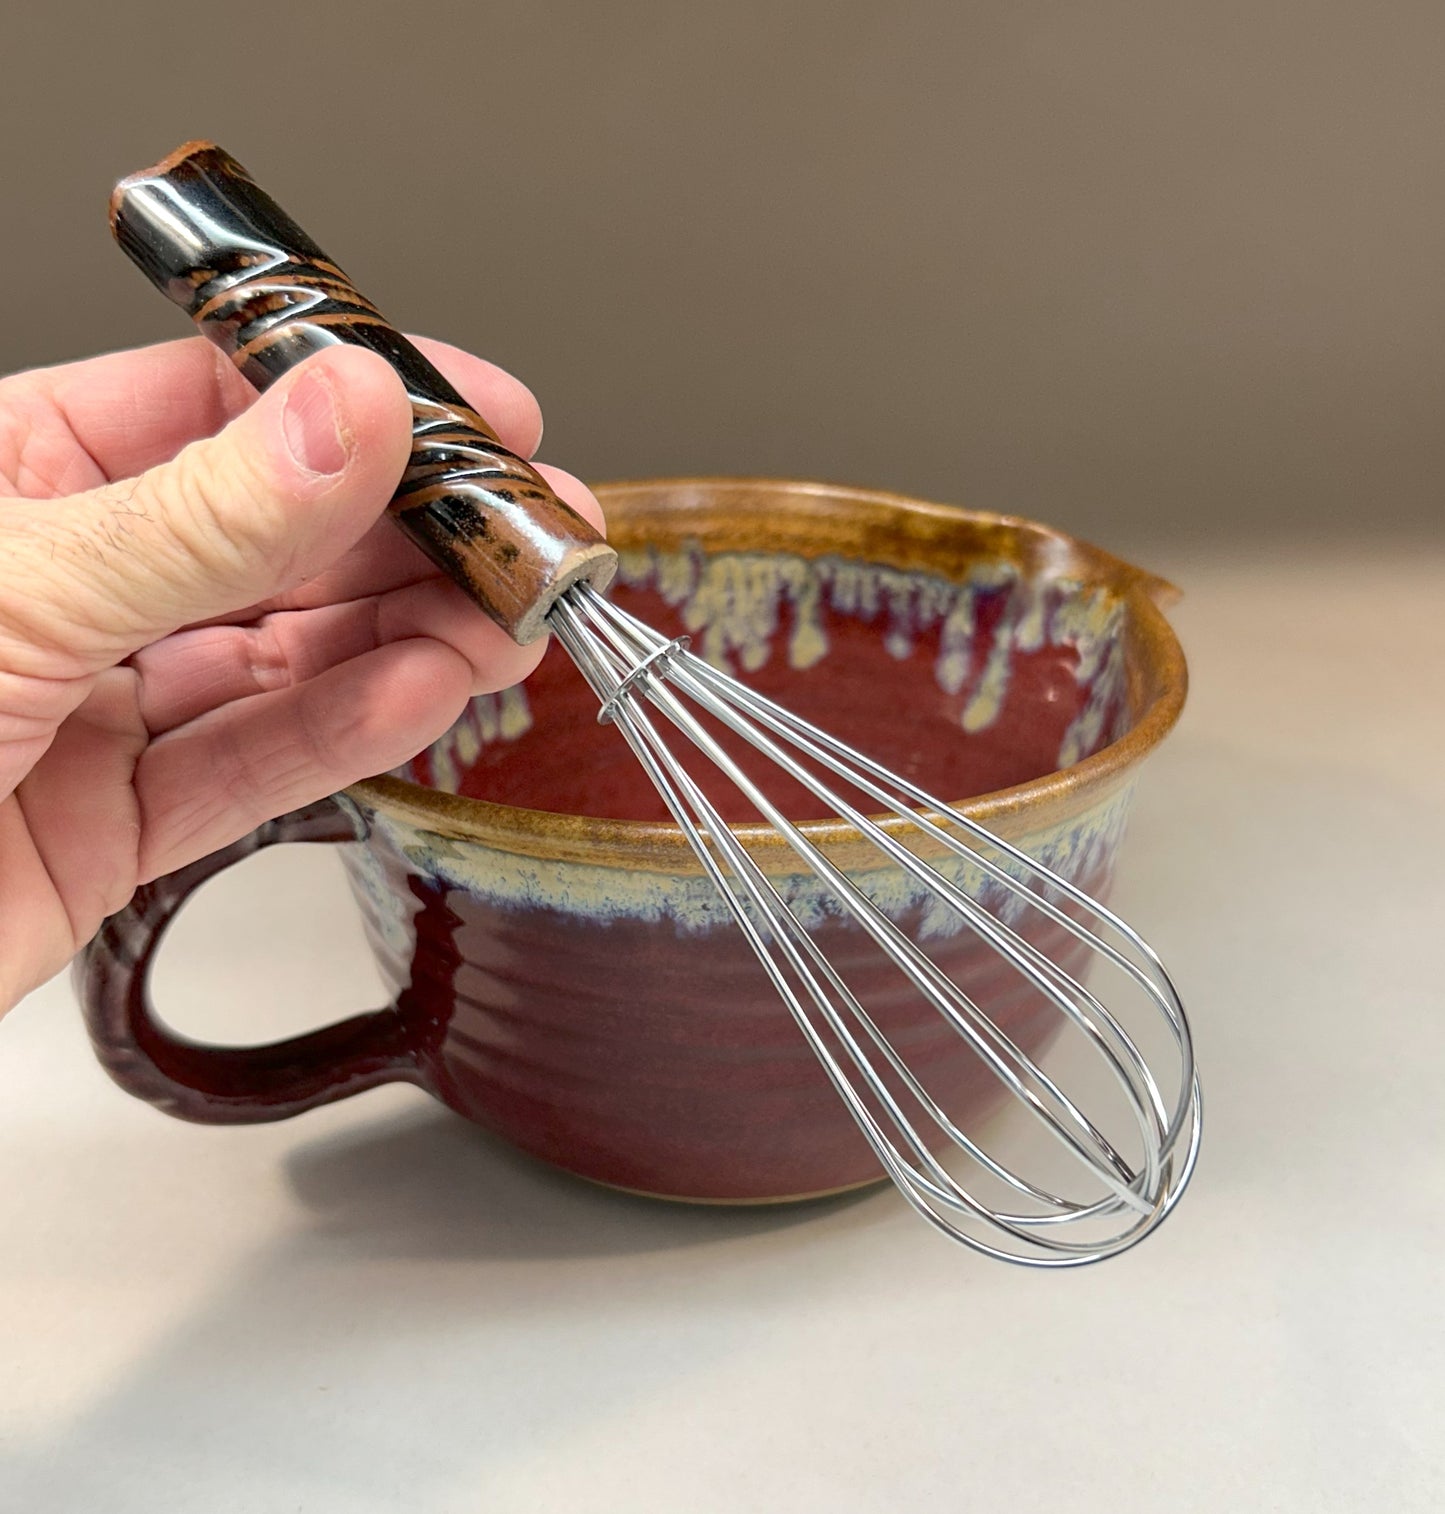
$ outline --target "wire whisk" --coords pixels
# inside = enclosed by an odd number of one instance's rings
[[[1080,1265],[1115,1254],[1143,1239],[1177,1203],[1193,1170],[1199,1149],[1201,1100],[1188,1024],[1177,991],[1156,954],[1128,924],[1070,883],[958,811],[715,668],[690,651],[687,637],[668,639],[583,584],[577,584],[553,604],[548,622],[601,702],[598,720],[615,723],[650,778],[884,1169],[919,1214],[951,1238],[995,1258],[1049,1267]],[[1016,1172],[951,1119],[798,920],[777,883],[753,860],[666,738],[653,711],[733,783],[902,974],[1093,1184],[1098,1196],[1067,1197]],[[1082,1035],[1123,1092],[1140,1152],[1132,1163],[1047,1073],[777,806],[701,721],[691,705],[741,737],[860,833],[883,857],[940,898]],[[827,774],[880,805],[918,835],[964,862],[1128,976],[1167,1027],[1177,1058],[1169,1099],[1125,1025],[1082,982],[840,793]],[[1014,1210],[989,1203],[933,1154],[938,1145],[952,1146],[1025,1205]],[[879,1069],[882,1062],[912,1097],[912,1116]]]

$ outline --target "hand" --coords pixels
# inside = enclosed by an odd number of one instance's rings
[[[409,453],[410,409],[399,379],[379,356],[342,346],[313,357],[259,398],[221,355],[199,338],[0,379],[0,1013],[63,966],[140,884],[213,851],[274,816],[404,761],[442,734],[473,694],[510,686],[536,667],[542,647],[518,648],[381,516]],[[499,369],[452,348],[422,342],[430,358],[523,457],[540,439],[541,415],[529,391]],[[590,490],[559,470],[543,469],[558,494],[599,527],[602,515]]]

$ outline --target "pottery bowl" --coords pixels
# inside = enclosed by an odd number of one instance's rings
[[[281,1118],[386,1081],[408,1080],[536,1157],[597,1181],[664,1197],[742,1203],[811,1196],[876,1180],[882,1171],[700,866],[615,729],[598,725],[596,699],[557,645],[526,685],[476,699],[447,735],[400,772],[366,781],[146,890],[104,929],[80,967],[81,991],[99,1056],[127,1089],[184,1118],[223,1123]],[[950,802],[1097,897],[1107,897],[1138,765],[1175,723],[1185,696],[1185,662],[1160,608],[1174,593],[1163,581],[1043,525],[874,491],[803,482],[718,478],[615,483],[598,489],[621,560],[616,601],[669,635],[688,634],[700,654]],[[145,982],[164,925],[203,878],[257,847],[287,840],[337,841],[393,1002],[385,1008],[269,1048],[209,1048],[181,1040],[153,1017]],[[984,1118],[1002,1098],[1000,1086],[746,804],[710,787],[735,829],[871,1013],[959,1124]],[[964,925],[790,781],[770,783],[770,796],[1026,1050],[1039,1050],[1059,1016]],[[1030,937],[1072,971],[1083,971],[1079,943],[1045,921]]]
[[[869,1181],[879,1169],[619,733],[595,722],[596,700],[558,646],[527,685],[476,701],[460,723],[405,771],[350,791],[370,823],[370,842],[346,853],[374,946],[398,993],[398,1012],[416,1017],[419,1075],[444,1101],[543,1159],[608,1183],[660,1195],[737,1201],[807,1195]],[[1173,594],[1161,581],[1043,526],[869,491],[805,483],[703,478],[614,484],[599,490],[622,561],[615,599],[666,634],[689,634],[700,654],[965,810],[1099,897],[1107,894],[1137,765],[1176,720],[1185,692],[1184,660],[1158,605]],[[728,788],[709,789],[867,1004],[965,1117],[986,1114],[998,1085],[833,908],[825,891]],[[1045,1040],[1053,1011],[976,942],[953,913],[923,901],[800,788],[782,780],[771,792],[998,1019],[1027,1047]],[[1044,942],[1075,965],[1075,942]]]

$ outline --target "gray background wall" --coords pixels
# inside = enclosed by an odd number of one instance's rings
[[[1,22],[0,175],[5,208],[0,367],[15,368],[178,333],[178,320],[110,247],[103,214],[110,182],[192,136],[213,135],[246,163],[400,323],[473,346],[527,378],[548,411],[546,456],[592,478],[662,472],[774,472],[866,482],[1045,518],[1127,553],[1238,539],[1276,550],[1286,533],[1439,531],[1442,424],[1445,5],[1423,4],[1196,3],[588,4],[575,0],[456,4],[41,5],[12,1]]]

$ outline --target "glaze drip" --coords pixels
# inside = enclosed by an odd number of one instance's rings
[[[875,628],[891,661],[903,665],[927,656],[932,684],[951,704],[954,729],[974,739],[994,730],[1004,715],[1023,657],[1063,653],[1076,690],[1073,715],[1046,756],[1050,766],[1066,767],[1120,736],[1128,722],[1122,639],[1123,605],[1115,595],[1069,581],[1029,582],[1012,562],[981,560],[961,580],[836,557],[809,558],[785,553],[707,553],[694,543],[680,550],[637,549],[621,553],[619,583],[625,601],[630,593],[656,597],[674,613],[678,629],[692,637],[695,650],[711,664],[746,680],[769,668],[803,675],[829,662],[841,627]],[[465,791],[467,774],[489,746],[517,741],[533,728],[532,710],[522,685],[495,695],[480,695],[455,726],[402,775],[454,793]]]

